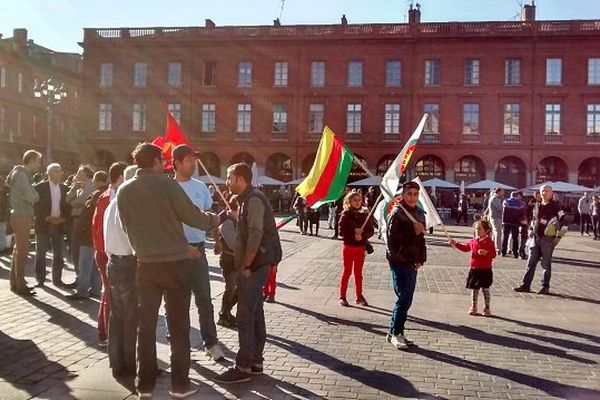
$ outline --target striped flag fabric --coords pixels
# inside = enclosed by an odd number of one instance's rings
[[[305,198],[309,207],[328,202],[338,200],[343,194],[353,161],[353,154],[335,134],[328,126],[325,126],[315,159],[314,163],[308,175],[295,189],[301,196]]]

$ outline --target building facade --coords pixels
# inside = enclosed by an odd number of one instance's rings
[[[136,143],[164,133],[166,109],[173,113],[196,146],[211,173],[223,176],[225,168],[235,161],[257,162],[259,172],[286,182],[306,175],[312,163],[323,126],[327,124],[374,173],[382,174],[415,128],[425,111],[431,115],[410,164],[410,174],[426,179],[436,176],[453,182],[472,182],[487,178],[520,187],[548,180],[561,180],[591,186],[600,185],[600,20],[578,21],[535,21],[535,7],[525,6],[523,21],[508,22],[420,23],[420,9],[410,9],[408,24],[348,24],[344,16],[340,25],[281,26],[276,19],[273,26],[244,26],[218,27],[209,19],[204,27],[178,28],[84,29],[84,130],[91,143],[89,156],[99,163],[126,158]],[[353,180],[364,176],[359,169],[353,170]]]
[[[15,29],[11,38],[3,38],[0,34],[0,174],[5,174],[13,165],[21,163],[21,158],[24,151],[32,148],[40,151],[46,156],[48,120],[47,103],[33,96],[35,84],[50,78],[62,83],[67,96],[58,104],[52,106],[51,129],[50,141],[53,161],[60,162],[67,171],[75,170],[80,160],[79,149],[83,143],[80,133],[81,109],[81,55],[77,54],[56,52],[37,44],[30,40],[26,29]]]

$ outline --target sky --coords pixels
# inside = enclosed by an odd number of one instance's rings
[[[5,37],[11,37],[14,28],[27,28],[30,39],[41,45],[58,51],[82,52],[77,43],[83,40],[83,28],[204,26],[204,20],[210,17],[218,26],[229,25],[271,25],[274,18],[280,17],[283,25],[306,24],[338,24],[343,13],[350,23],[404,23],[411,0],[159,0],[0,0],[0,32]],[[520,4],[530,4],[532,0],[420,0],[423,22],[468,21],[506,21],[518,19],[520,14]],[[600,0],[536,0],[537,20],[582,19],[600,19]]]

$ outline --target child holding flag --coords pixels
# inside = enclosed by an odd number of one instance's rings
[[[362,271],[365,257],[366,245],[367,240],[374,234],[374,230],[372,222],[368,218],[368,214],[362,210],[363,199],[361,194],[356,192],[350,192],[344,197],[343,206],[343,210],[340,216],[339,225],[339,230],[343,240],[343,270],[340,283],[340,289],[339,304],[343,306],[349,306],[346,295],[349,278],[354,270],[356,297],[356,303],[360,305],[367,306],[368,304],[362,293]],[[366,220],[366,225],[362,228]]]
[[[483,293],[485,306],[482,314],[487,317],[492,316],[490,308],[490,287],[493,281],[492,261],[496,256],[496,249],[491,236],[492,229],[489,222],[482,220],[478,220],[473,225],[475,237],[466,243],[459,243],[452,239],[448,240],[452,247],[464,252],[471,252],[470,269],[467,278],[466,287],[472,290],[472,304],[468,313],[471,315],[478,315],[478,299],[479,289],[481,288]]]

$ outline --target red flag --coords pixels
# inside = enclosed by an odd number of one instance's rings
[[[192,145],[190,141],[183,132],[170,111],[167,111],[167,121],[165,133],[165,136],[157,136],[151,143],[162,149],[165,169],[171,169],[173,168],[171,155],[173,148],[180,144],[185,144]]]

